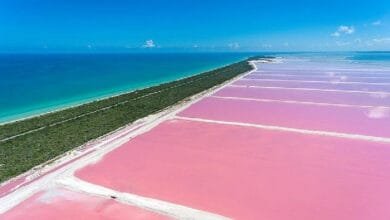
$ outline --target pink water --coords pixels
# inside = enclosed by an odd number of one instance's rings
[[[275,87],[298,88],[308,88],[315,89],[338,90],[361,91],[382,92],[390,92],[390,85],[384,85],[362,84],[344,84],[340,83],[320,82],[316,82],[294,81],[264,81],[260,80],[240,79],[242,80],[234,81],[233,85],[251,86],[268,87]]]
[[[185,110],[178,115],[182,116],[233,122],[239,122],[295,128],[346,133],[383,137],[390,137],[390,114],[389,109],[375,112],[375,109],[367,108],[343,107],[291,104],[272,102],[263,102],[240,100],[224,99],[208,97],[203,99]],[[380,117],[375,119],[374,115]]]
[[[159,199],[219,214],[235,219],[256,219],[289,220],[315,219],[319,220],[332,219],[344,219],[365,220],[369,219],[386,220],[390,218],[389,200],[390,196],[390,150],[389,145],[338,138],[315,136],[265,130],[254,128],[175,120],[164,123],[151,131],[134,139],[105,156],[100,162],[86,167],[77,172],[76,176],[87,181],[117,190]]]
[[[322,75],[302,75],[296,74],[298,75],[270,74],[266,74],[258,73],[256,74],[251,74],[245,77],[245,79],[265,79],[272,80],[270,79],[281,80],[289,80],[312,81],[326,81],[330,82],[331,81],[336,82],[338,81],[343,82],[350,81],[348,82],[382,83],[390,83],[390,76],[384,77],[378,76],[380,77],[363,77],[344,74],[336,75],[332,76],[324,74]]]
[[[15,220],[25,220],[29,219],[42,220],[51,220],[55,219],[62,220],[85,219],[116,220],[130,219],[133,220],[158,220],[167,219],[169,218],[139,208],[119,203],[112,199],[90,196],[60,188],[55,188],[39,192],[9,211],[2,215],[0,213],[0,219]]]
[[[390,144],[383,142],[365,141],[349,138],[304,134],[245,126],[220,124],[213,122],[232,122],[274,126],[274,128],[290,128],[333,132],[390,138],[390,85],[371,84],[386,82],[390,72],[350,70],[325,70],[323,66],[309,62],[295,63],[262,64],[262,72],[258,72],[221,89],[210,97],[204,98],[179,113],[188,119],[169,119],[147,132],[134,138],[104,156],[101,160],[80,169],[74,175],[80,179],[118,191],[143,196],[221,215],[229,218],[242,220],[304,220],[308,219],[325,220],[370,220],[390,220]],[[165,219],[165,217],[146,210],[120,203],[112,199],[91,196],[59,188],[41,191],[2,215],[0,219]],[[312,88],[317,91],[247,87],[251,85],[267,87]],[[330,82],[335,80],[361,82],[357,84],[345,84]],[[208,119],[210,122],[195,122],[193,118]],[[10,191],[19,181],[3,188]],[[247,78],[264,79],[277,79],[273,81],[252,80]],[[273,74],[294,74],[290,76],[277,77]],[[363,91],[374,91],[379,93],[368,93]],[[238,98],[250,98],[253,100],[243,100]],[[317,89],[340,91],[321,91]],[[386,80],[377,80],[383,76]],[[300,81],[321,81],[317,82],[304,82]]]
[[[321,103],[342,104],[353,105],[372,106],[383,106],[390,107],[390,95],[380,94],[358,93],[330,92],[332,91],[308,91],[277,89],[268,88],[244,87],[238,87],[228,86],[214,94],[218,96],[231,97],[251,98],[260,99],[285,100],[289,100],[301,102],[312,102]]]

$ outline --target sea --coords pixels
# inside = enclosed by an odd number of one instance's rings
[[[140,53],[138,54],[0,54],[0,124],[65,108],[143,88],[186,77],[233,63],[249,57],[252,53]]]
[[[341,68],[347,68],[352,65],[368,69],[390,69],[390,52],[377,52],[290,52],[244,53],[156,53],[124,54],[0,54],[0,124],[6,123],[24,118],[33,116],[104,98],[182,78],[227,65],[244,59],[254,55],[270,55],[282,58],[288,62],[300,61],[305,60],[304,65],[309,65],[313,67],[327,65],[332,66],[336,65]]]

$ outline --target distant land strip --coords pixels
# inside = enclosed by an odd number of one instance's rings
[[[82,105],[6,124],[0,126],[0,182],[27,171],[36,166],[51,160],[66,152],[137,120],[162,110],[198,93],[206,90],[253,69],[248,61],[259,59],[269,59],[273,57],[256,56],[221,68],[178,80],[100,100]]]

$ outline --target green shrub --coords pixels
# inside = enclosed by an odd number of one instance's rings
[[[246,60],[225,67],[183,79],[136,91],[110,98],[93,102],[79,106],[12,123],[0,126],[0,182],[4,181],[14,176],[25,172],[33,167],[48,161],[91,140],[95,139],[114,130],[145,116],[155,113],[175,104],[184,99],[222,83],[236,76],[252,69]]]

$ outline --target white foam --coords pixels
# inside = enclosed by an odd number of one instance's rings
[[[379,119],[386,118],[390,116],[390,110],[389,108],[381,107],[370,108],[367,114],[368,117],[374,119]]]
[[[348,78],[348,76],[342,75],[344,76],[340,76],[340,80],[342,81],[346,81]]]
[[[64,196],[64,192],[56,188],[50,188],[52,189],[47,189],[43,194],[39,196],[37,200],[38,202],[46,204],[50,204],[54,202],[54,200]]]

